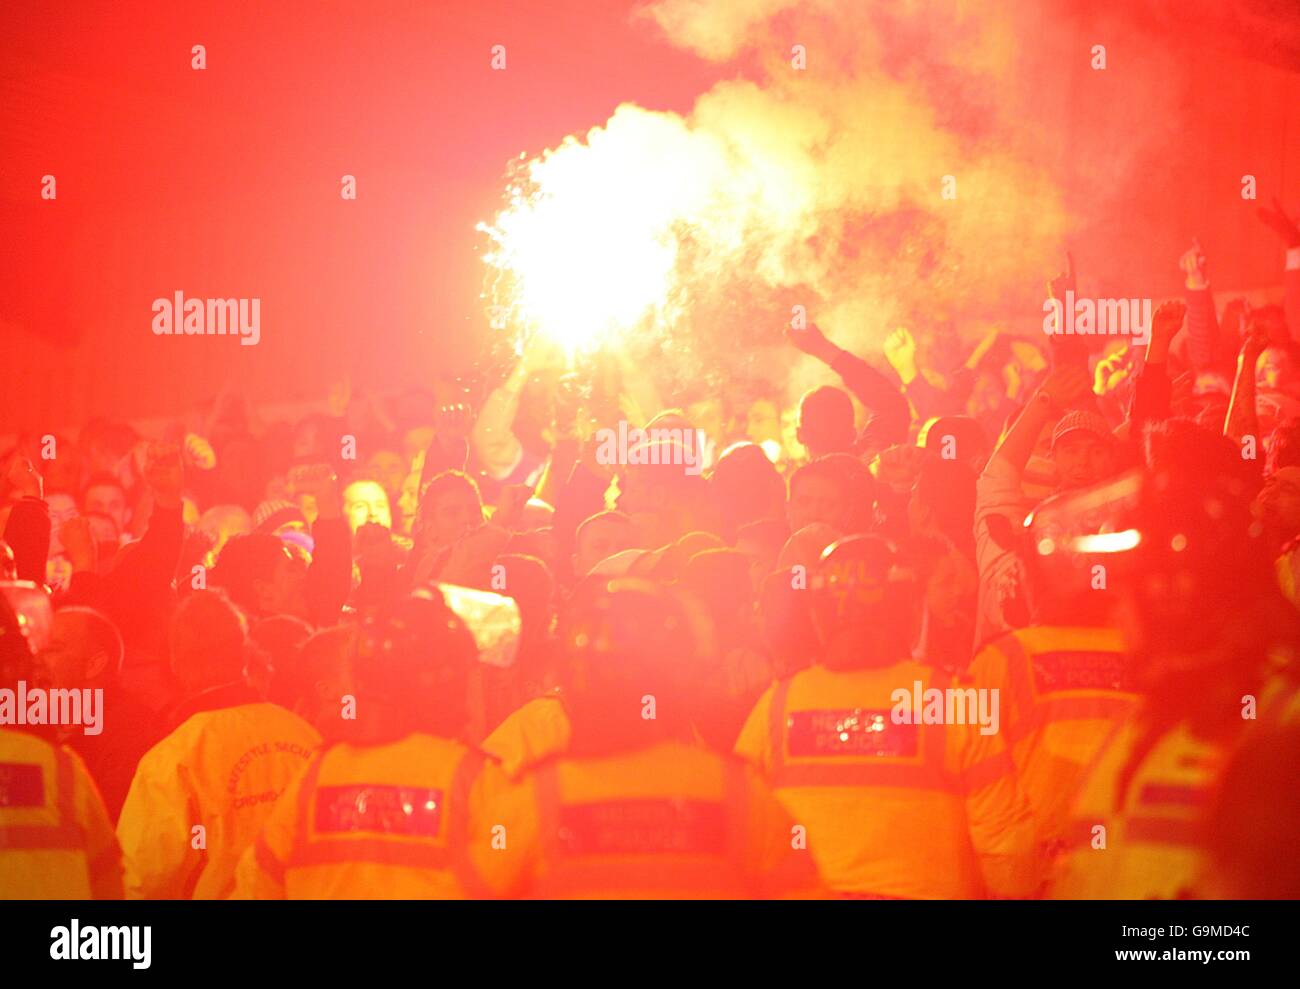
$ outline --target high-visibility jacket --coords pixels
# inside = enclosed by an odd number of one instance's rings
[[[1116,723],[1127,718],[1138,702],[1120,632],[1112,628],[1033,626],[1008,633],[982,649],[971,664],[969,675],[977,688],[998,690],[1001,730],[1038,828],[1040,842],[1050,847],[1061,839],[1068,820],[1069,806],[1084,768],[1089,766]]]
[[[255,844],[242,857],[237,871],[234,898],[345,899],[456,899],[487,895],[467,853],[472,810],[505,778],[489,757],[461,742],[416,732],[392,744],[369,746],[338,744],[326,747],[277,804]]]
[[[126,860],[126,893],[129,898],[223,898],[232,891],[236,864],[245,850],[252,845],[279,797],[305,768],[321,739],[310,723],[278,705],[257,701],[194,713],[142,758],[120,815],[117,832]]]
[[[0,728],[0,899],[121,899],[123,890],[121,856],[113,828],[96,787],[77,754],[28,733]]]
[[[792,821],[751,768],[736,759],[680,742],[666,742],[597,759],[560,757],[546,761],[488,802],[475,824],[474,855],[480,872],[498,895],[553,899],[691,899],[817,896],[823,891],[814,866]]]
[[[509,777],[516,778],[524,771],[550,756],[563,752],[568,746],[570,735],[570,723],[562,702],[557,695],[546,695],[529,701],[505,718],[501,723],[482,743],[483,750],[499,759],[501,767]]]
[[[1200,740],[1181,724],[1163,734],[1134,767],[1129,767],[1130,757],[1143,731],[1137,715],[1117,726],[1086,774],[1073,807],[1066,839],[1068,846],[1057,858],[1047,894],[1056,899],[1168,899],[1189,897],[1204,866],[1199,830],[1213,784],[1226,758],[1222,747]],[[1123,794],[1119,792],[1120,777],[1131,772]]]
[[[909,661],[884,668],[834,672],[818,665],[777,683],[761,697],[737,740],[736,751],[757,765],[795,821],[806,828],[808,845],[826,883],[842,893],[898,898],[966,898],[984,895],[1029,896],[1037,890],[1042,876],[1029,809],[1017,785],[1003,741],[997,733],[982,734],[978,724],[916,724],[925,714],[914,703],[917,681],[924,691],[949,689],[948,677],[931,667]],[[976,721],[978,711],[963,711],[965,721]],[[900,689],[909,695],[905,704],[893,698]],[[905,710],[909,724],[894,721],[896,706],[901,721]]]

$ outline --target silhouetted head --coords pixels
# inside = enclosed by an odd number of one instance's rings
[[[612,580],[590,579],[581,583],[561,615],[559,639],[564,655],[563,689],[573,728],[573,750],[593,753],[633,748],[670,738],[686,737],[693,713],[692,704],[699,702],[695,679],[701,657],[700,624],[681,597],[654,583],[636,578],[620,578]]]
[[[192,593],[182,600],[172,615],[169,632],[171,668],[188,694],[243,681],[247,627],[243,616],[219,590],[200,590]]]
[[[472,634],[436,591],[421,590],[365,619],[358,631],[351,671],[356,690],[358,721],[362,721],[363,734],[370,739],[399,738],[416,730],[443,737],[457,737],[465,731],[468,718],[468,690],[470,674],[478,654]]]
[[[801,398],[796,438],[807,450],[811,458],[852,450],[856,438],[855,415],[851,399],[846,392],[831,386],[822,386],[809,391]]]
[[[880,537],[859,535],[844,538],[826,548],[808,588],[814,625],[823,648],[822,664],[837,669],[890,665],[907,659],[914,636],[917,606],[917,589],[912,573],[900,566],[895,548]]]
[[[272,534],[255,532],[236,536],[230,539],[220,554],[211,575],[212,585],[224,589],[234,603],[254,618],[283,614],[306,619],[308,613],[306,590],[307,563],[302,555],[293,553],[280,538]]]

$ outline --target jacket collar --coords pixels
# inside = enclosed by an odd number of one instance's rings
[[[249,704],[260,703],[265,699],[241,681],[206,689],[183,700],[173,710],[172,723],[178,726],[195,714]]]

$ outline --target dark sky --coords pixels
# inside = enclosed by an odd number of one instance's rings
[[[669,45],[629,4],[609,0],[469,0],[465,2],[239,2],[7,3],[0,12],[0,387],[6,415],[0,433],[75,427],[93,414],[142,419],[194,410],[234,380],[259,402],[317,400],[346,374],[362,389],[427,382],[439,368],[473,356],[482,328],[478,222],[494,215],[509,162],[604,123],[620,102],[684,112],[717,81],[753,67],[712,65]],[[1292,0],[1255,0],[1226,9],[1211,0],[1184,6],[1153,0],[1045,0],[1061,10],[1059,27],[1082,45],[1106,36],[1118,57],[1113,74],[1178,71],[1184,99],[1160,125],[1173,133],[1146,172],[1080,229],[1076,252],[1092,256],[1094,273],[1121,266],[1159,295],[1178,290],[1177,254],[1195,233],[1215,249],[1216,277],[1226,289],[1274,284],[1280,256],[1234,191],[1246,171],[1293,200],[1300,163],[1300,24]],[[192,297],[261,298],[261,343],[242,348],[234,338],[159,338],[150,331],[152,301],[180,289]],[[1060,87],[1041,112],[1077,120],[1079,140],[1100,143],[1088,129],[1089,114],[1128,119],[1135,139],[1151,136],[1141,108],[1088,100],[1089,86]],[[342,175],[357,176],[358,200],[339,198]],[[42,175],[57,180],[57,200],[40,199]],[[207,69],[190,68],[194,44],[206,45]],[[507,70],[491,70],[491,49],[506,46]],[[1144,267],[1134,268],[1118,245],[1141,253]]]
[[[382,386],[431,372],[439,355],[468,353],[469,321],[481,280],[474,223],[493,215],[508,161],[604,122],[620,101],[685,111],[720,71],[667,45],[651,25],[631,21],[631,5],[612,2],[474,0],[454,3],[221,3],[204,12],[182,3],[11,4],[0,17],[0,223],[5,231],[0,292],[4,339],[43,367],[6,368],[4,386],[24,397],[24,427],[108,409],[123,417],[171,412],[213,394],[227,375],[240,376],[262,398],[318,397],[325,379],[351,372],[359,384]],[[262,343],[242,349],[233,339],[158,339],[150,333],[151,301],[180,289],[194,296],[262,297]],[[357,176],[358,200],[340,200],[340,176]],[[40,200],[41,176],[57,178],[57,201]],[[207,46],[207,69],[190,68],[193,44]],[[491,71],[491,48],[506,46],[507,70]]]

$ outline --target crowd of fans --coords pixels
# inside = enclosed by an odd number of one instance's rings
[[[993,333],[968,356],[930,328],[892,333],[874,364],[837,346],[812,324],[787,330],[790,346],[825,364],[841,381],[806,392],[783,433],[777,395],[742,406],[718,400],[663,410],[646,381],[625,363],[585,392],[550,350],[535,342],[507,374],[478,385],[445,375],[432,391],[350,401],[292,424],[261,421],[249,404],[225,393],[202,425],[145,438],[128,424],[99,418],[72,435],[24,435],[6,459],[3,541],[10,586],[49,597],[53,621],[41,630],[30,593],[6,596],[2,688],[103,691],[102,727],[0,724],[0,793],[0,896],[188,897],[663,896],[1055,897],[1296,896],[1300,886],[1294,850],[1300,491],[1300,230],[1277,208],[1260,212],[1286,248],[1284,306],[1214,298],[1199,247],[1182,258],[1187,292],[1155,308],[1144,349],[1118,338]],[[519,616],[508,663],[486,662],[474,617],[457,605],[460,587],[512,598]],[[38,827],[73,827],[77,861],[23,835]],[[622,421],[644,430],[639,444],[611,461],[599,444]],[[696,472],[684,444],[702,428],[716,454]],[[47,773],[41,796],[15,782],[24,763]],[[1072,272],[1049,284],[1056,299],[1075,289]]]

